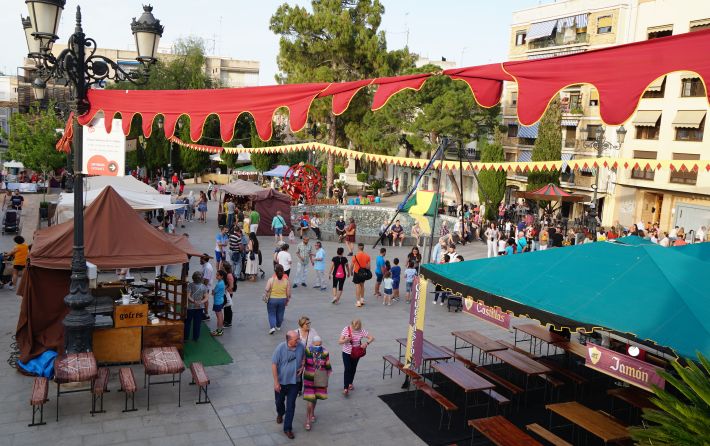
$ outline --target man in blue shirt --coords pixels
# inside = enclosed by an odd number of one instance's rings
[[[376,257],[375,270],[376,279],[374,293],[375,296],[382,296],[380,292],[380,286],[383,280],[385,264],[386,249],[381,247],[380,251],[380,255]]]
[[[315,244],[316,251],[314,257],[314,270],[316,274],[316,283],[313,288],[320,288],[321,291],[325,291],[327,287],[325,276],[325,267],[326,253],[320,241],[317,241]]]
[[[275,400],[277,413],[277,424],[284,423],[284,433],[290,440],[295,438],[292,429],[296,401],[299,389],[297,383],[297,376],[303,373],[305,354],[305,349],[300,340],[298,332],[291,330],[286,333],[286,341],[279,344],[274,351],[272,357],[272,372],[274,383]]]

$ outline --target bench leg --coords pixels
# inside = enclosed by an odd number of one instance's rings
[[[60,387],[60,383],[57,383],[57,389],[56,408],[56,420],[58,423],[59,413],[59,409]]]
[[[181,407],[181,377],[182,373],[183,372],[179,373],[178,388],[178,406]],[[174,374],[173,376],[173,387],[174,385]]]
[[[147,411],[151,410],[150,409],[150,375],[147,375]],[[145,387],[145,375],[144,377],[144,389]]]
[[[28,427],[38,426],[47,424],[43,420],[43,411],[44,403],[41,403],[38,408],[37,406],[32,406],[32,423],[27,425],[29,426]],[[40,419],[39,422],[35,422],[35,418],[38,411],[40,415]]]
[[[207,391],[208,385],[203,386],[198,386],[198,400],[195,404],[207,404],[211,402],[208,396]],[[204,401],[202,398],[203,393],[204,395]]]

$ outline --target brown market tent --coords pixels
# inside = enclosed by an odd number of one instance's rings
[[[178,264],[186,262],[186,253],[174,244],[166,243],[167,239],[153,227],[142,219],[138,213],[111,187],[107,187],[84,212],[85,238],[85,256],[88,261],[96,265],[98,269],[133,268],[149,267],[159,265]],[[61,269],[70,269],[73,250],[73,220],[68,222],[37,231],[34,238],[30,259],[30,265],[44,268]]]
[[[520,191],[516,192],[516,197],[521,198],[525,198],[533,200],[567,202],[576,202],[589,201],[590,199],[587,195],[573,194],[569,193],[563,190],[557,185],[550,183],[535,191]]]
[[[61,353],[63,349],[63,319],[68,310],[63,301],[69,290],[70,269],[73,239],[73,220],[62,224],[37,231],[30,256],[30,263],[21,282],[18,292],[22,297],[21,309],[16,334],[21,360],[25,362],[49,349],[55,350]],[[185,236],[167,236],[147,223],[109,186],[100,195],[84,212],[85,230],[85,254],[88,261],[93,263],[100,269],[111,269],[125,267],[147,267],[188,262],[188,255],[200,255]]]
[[[254,202],[256,210],[260,216],[260,220],[257,232],[257,235],[272,235],[271,224],[273,218],[279,210],[287,228],[290,227],[291,199],[286,195],[269,188],[263,188],[247,181],[237,180],[227,185],[221,186],[221,190],[230,195],[247,197]]]

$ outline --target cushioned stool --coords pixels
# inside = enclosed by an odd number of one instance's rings
[[[150,407],[150,386],[160,384],[178,384],[178,404],[180,408],[181,402],[181,373],[185,370],[185,366],[176,347],[158,347],[156,348],[149,348],[142,351],[142,360],[144,367],[144,387],[148,389],[147,406],[148,411]],[[151,376],[164,375],[168,374],[172,375],[171,381],[151,382]],[[178,374],[178,381],[175,380],[175,374]]]
[[[75,393],[78,392],[91,391],[93,388],[94,381],[97,376],[97,367],[95,358],[92,352],[74,353],[55,358],[55,381],[57,385],[57,400],[56,419],[58,422],[59,412],[59,399],[61,394]],[[63,392],[61,390],[61,384],[85,382],[86,381],[91,381],[91,386],[87,389],[72,390]]]
[[[121,412],[127,412],[136,411],[135,404],[135,395],[137,388],[134,375],[132,369],[127,367],[121,367],[119,371],[120,391],[124,391],[125,401],[124,410]],[[128,397],[129,393],[131,395],[132,403],[132,408],[128,410]]]
[[[48,379],[44,377],[35,377],[34,379],[31,398],[30,402],[33,410],[32,417],[32,423],[27,426],[37,426],[47,424],[43,420],[43,406],[48,400]],[[38,411],[40,416],[39,422],[35,422],[35,417]]]

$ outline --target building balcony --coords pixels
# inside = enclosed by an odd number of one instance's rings
[[[528,42],[528,50],[535,50],[540,49],[574,45],[580,45],[589,44],[589,37],[587,33],[578,33],[572,38],[567,37],[563,34],[556,33],[556,34],[548,38],[542,39],[538,39]]]

